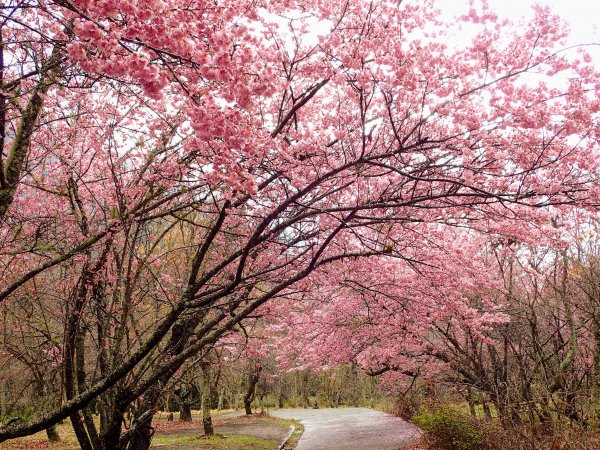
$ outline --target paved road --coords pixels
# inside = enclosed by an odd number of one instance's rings
[[[305,431],[296,449],[301,450],[395,450],[402,444],[421,435],[418,428],[394,416],[366,408],[328,408],[326,409],[312,409],[274,410],[269,413],[280,417],[297,419],[304,425]]]

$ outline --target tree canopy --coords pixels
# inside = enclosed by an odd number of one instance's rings
[[[563,49],[566,27],[545,7],[536,7],[533,21],[521,25],[499,19],[484,2],[473,2],[461,17],[441,17],[429,3],[405,1],[93,0],[8,0],[1,7],[0,116],[0,301],[10,345],[30,349],[31,363],[60,366],[63,398],[56,398],[30,422],[8,424],[0,428],[0,441],[40,431],[70,416],[82,449],[148,448],[152,433],[150,422],[163,389],[186,361],[205,353],[254,316],[280,315],[301,323],[311,302],[336,297],[334,319],[327,324],[358,339],[343,317],[363,308],[359,292],[394,289],[410,312],[409,318],[390,310],[383,295],[363,313],[379,318],[377,327],[360,336],[378,363],[398,364],[394,357],[411,355],[394,345],[376,345],[372,339],[439,319],[453,318],[473,332],[507,320],[492,301],[473,309],[466,289],[478,283],[481,292],[493,289],[494,279],[483,262],[485,241],[535,243],[560,248],[565,243],[556,219],[571,214],[583,221],[595,215],[598,207],[600,75],[583,49]],[[124,413],[135,401],[140,405],[133,432],[121,430]],[[450,36],[457,23],[469,31],[470,41],[456,43]],[[100,427],[92,419],[91,403],[100,405]],[[346,349],[331,347],[340,356]]]

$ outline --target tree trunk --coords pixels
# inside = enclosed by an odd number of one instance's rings
[[[482,402],[483,411],[486,418],[489,419],[492,417],[491,410],[488,403],[484,399]]]
[[[474,398],[471,387],[469,386],[467,390],[467,394],[466,396],[469,407],[470,413],[472,417],[476,417],[477,415],[476,411]]]
[[[7,412],[7,384],[8,384],[6,379],[5,379],[0,382],[0,415],[4,416]]]
[[[81,392],[87,390],[87,384],[85,372],[85,358],[84,354],[85,350],[85,332],[83,331],[76,337],[76,374],[78,390]],[[93,419],[91,406],[86,406],[81,412],[83,417],[83,421],[92,446],[96,450],[101,450],[103,446],[102,445]]]
[[[124,419],[124,412],[114,409],[109,416],[105,414],[105,420],[104,424],[101,428],[101,439],[104,449],[120,449],[119,445],[120,441],[122,424]]]
[[[254,399],[256,390],[256,386],[259,380],[262,368],[260,364],[256,363],[254,367],[249,376],[248,383],[247,391],[244,397],[244,406],[246,415],[251,415],[252,413],[251,404]]]
[[[592,386],[592,404],[594,408],[596,417],[598,419],[600,419],[600,320],[595,319],[594,342],[595,340],[594,353],[593,377]]]
[[[247,415],[251,415],[252,413],[251,404],[252,400],[251,399],[247,399],[247,397],[245,397],[244,400],[244,404],[245,414]]]
[[[153,410],[147,410],[144,414],[134,421],[134,425],[121,437],[121,441],[120,448],[123,450],[149,450],[154,433],[154,429],[152,426]]]
[[[60,442],[61,440],[60,435],[59,435],[55,424],[52,426],[47,428],[46,431],[47,437],[50,442]]]
[[[41,79],[33,88],[31,97],[23,111],[20,122],[12,139],[1,177],[2,181],[0,188],[0,219],[4,218],[15,197],[23,172],[31,144],[31,139],[43,110],[44,100],[51,85],[55,83],[54,78],[62,68],[60,62],[65,51],[55,44],[50,58],[43,62],[41,68]],[[4,136],[1,137],[4,145]],[[2,153],[6,149],[2,148]]]
[[[76,301],[74,306],[74,310],[70,312],[65,329],[66,340],[64,352],[64,377],[63,381],[67,400],[73,399],[76,394],[76,381],[75,374],[77,370],[76,365],[76,344],[78,335],[81,331],[79,325],[79,319],[83,306],[85,298],[84,288],[81,289],[76,296]],[[70,416],[71,423],[79,444],[82,450],[93,450],[92,444],[86,430],[79,411],[75,411]],[[80,281],[85,280],[85,274],[89,269],[86,267]]]
[[[202,387],[201,385],[202,392],[201,396],[202,412],[202,420],[205,435],[210,436],[214,435],[214,429],[212,421],[211,412],[212,387],[210,369],[210,363],[201,363],[202,372]]]
[[[173,374],[180,366],[170,366],[156,368],[158,377],[146,392],[140,410],[144,412],[135,420],[130,430],[123,434],[121,440],[121,448],[125,450],[149,450],[154,432],[152,425],[152,419],[162,394],[162,390],[161,386],[165,386]],[[191,336],[193,331],[202,319],[202,315],[198,315],[190,318],[184,319],[174,325],[170,337],[166,352],[174,356],[179,354],[183,351]]]
[[[469,396],[469,400],[468,401],[470,413],[472,417],[476,417],[477,415],[475,407],[475,404],[471,398]]]
[[[182,384],[175,392],[179,399],[180,418],[178,419],[181,421],[188,422],[192,421],[191,400],[190,402],[191,392],[190,388],[186,384]]]
[[[565,394],[565,402],[564,413],[567,418],[572,421],[577,422],[581,420],[581,418],[577,410],[577,404],[576,402],[577,398],[574,388],[568,390]]]
[[[219,390],[218,400],[218,404],[217,408],[219,411],[223,409],[224,409],[225,391],[225,389],[223,388]]]
[[[182,421],[187,422],[191,422],[192,420],[192,415],[191,406],[187,399],[180,403],[180,416],[179,420]]]

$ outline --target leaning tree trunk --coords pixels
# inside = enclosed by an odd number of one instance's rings
[[[131,428],[121,436],[121,440],[119,448],[122,450],[148,450],[150,446],[155,429],[152,426],[152,421],[154,410],[152,409],[147,409],[140,417],[134,421]]]
[[[32,95],[22,110],[20,122],[10,142],[1,177],[2,181],[0,185],[0,219],[4,218],[17,193],[27,161],[32,138],[40,117],[43,113],[44,101],[51,86],[56,83],[56,78],[62,68],[61,63],[64,53],[62,46],[55,45],[50,58],[43,62],[40,69],[41,78],[31,91]],[[5,120],[4,96],[2,96],[2,122]],[[4,132],[2,138],[2,147],[4,147]],[[5,149],[0,150],[3,154]]]
[[[246,415],[251,415],[252,413],[251,404],[254,399],[256,390],[256,386],[259,380],[262,368],[260,364],[256,363],[253,369],[250,373],[248,381],[248,386],[247,391],[244,397],[244,406]]]
[[[43,371],[35,371],[33,374],[35,381],[37,385],[37,390],[42,399],[49,399],[50,395],[48,389],[47,381],[43,377]],[[53,442],[60,442],[61,438],[57,430],[56,424],[45,429],[48,441]],[[48,411],[48,405],[49,401],[48,400],[43,403],[42,411],[40,412],[44,413]],[[2,412],[0,407],[0,413]]]
[[[120,446],[123,450],[149,450],[154,432],[152,425],[152,419],[162,394],[162,386],[165,386],[179,366],[166,366],[156,368],[157,377],[144,394],[144,397],[140,411],[144,411],[134,422],[128,431],[122,435]],[[165,352],[175,357],[181,353],[185,348],[195,328],[202,319],[203,315],[197,315],[180,321],[174,325]]]
[[[83,332],[79,324],[79,319],[84,304],[85,296],[85,288],[81,288],[83,292],[76,296],[76,300],[73,311],[70,312],[65,331],[66,339],[64,354],[64,382],[65,393],[67,401],[72,400],[76,394],[76,381],[75,372],[77,371],[76,348],[79,333]],[[92,442],[83,422],[79,411],[73,411],[70,416],[72,426],[79,444],[82,450],[94,450]],[[85,281],[85,274],[81,279]],[[85,272],[89,271],[86,267]]]

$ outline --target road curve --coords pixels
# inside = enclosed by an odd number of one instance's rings
[[[367,408],[326,408],[324,409],[284,409],[269,411],[271,415],[287,418],[297,419],[304,425],[305,430],[295,450],[395,450],[402,444],[420,436],[419,428],[395,416]]]

